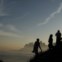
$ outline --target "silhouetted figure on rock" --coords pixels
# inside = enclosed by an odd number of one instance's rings
[[[53,35],[51,33],[48,41],[49,42],[49,46],[48,44],[49,49],[47,49],[47,51],[39,53],[39,54],[33,57],[30,61],[31,62],[62,62],[62,42],[61,33],[59,29],[55,35],[56,35],[56,44],[53,48]],[[35,41],[34,47],[34,51],[36,51],[36,48],[37,48],[37,54],[38,52],[38,47],[36,47],[35,46],[36,42]],[[38,41],[39,41],[39,40],[38,39]],[[38,43],[37,42],[37,44],[38,44]]]
[[[51,34],[48,41],[49,42],[48,46],[50,50],[53,48],[53,35]]]
[[[38,37],[35,43],[34,42],[34,47],[32,52],[36,54],[34,55],[38,55],[38,48],[42,49],[41,48],[40,43],[39,40],[39,39]]]
[[[56,45],[60,45],[61,37],[61,33],[59,29],[55,35],[56,35]]]

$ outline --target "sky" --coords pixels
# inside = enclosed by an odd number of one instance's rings
[[[62,0],[0,0],[0,51],[11,50],[16,50],[22,48],[23,48],[23,47],[26,43],[35,42],[37,37],[38,39],[39,37],[40,41],[41,41],[47,44],[48,44],[48,39],[50,34],[53,34],[53,38],[55,43],[55,33],[56,33],[58,29],[62,32]]]

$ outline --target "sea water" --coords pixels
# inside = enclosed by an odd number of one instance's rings
[[[3,62],[29,62],[29,61],[32,57],[34,55],[29,54],[17,53],[12,52],[14,53],[8,53],[2,52],[4,53],[0,53],[0,60],[3,60]]]

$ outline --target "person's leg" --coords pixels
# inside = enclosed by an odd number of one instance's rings
[[[35,55],[38,55],[38,49],[35,49]]]

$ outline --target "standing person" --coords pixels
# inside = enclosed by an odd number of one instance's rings
[[[34,44],[34,47],[32,52],[36,54],[34,55],[38,55],[38,48],[42,49],[41,48],[40,44],[39,39],[38,37]]]
[[[56,45],[59,45],[61,40],[61,33],[59,29],[55,35],[56,35]]]
[[[49,43],[48,48],[49,46],[50,51],[53,47],[53,35],[51,34],[48,41]]]

